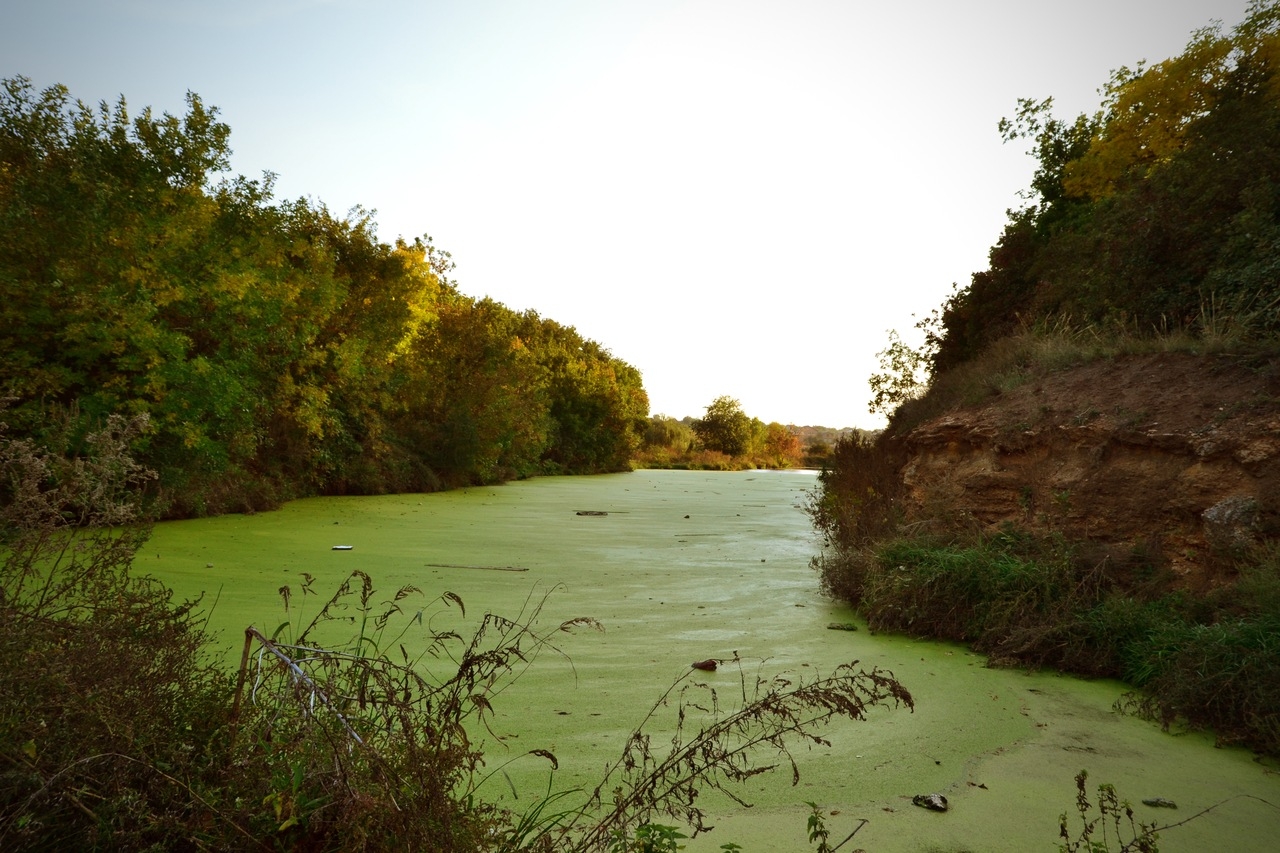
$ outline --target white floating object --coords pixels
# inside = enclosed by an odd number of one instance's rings
[[[345,551],[354,549],[352,545],[336,545],[332,547],[332,550],[339,551]]]

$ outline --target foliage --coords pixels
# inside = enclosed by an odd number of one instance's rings
[[[798,428],[775,422],[765,423],[744,413],[738,400],[722,395],[708,406],[702,419],[685,418],[679,421],[661,413],[650,418],[639,451],[634,458],[640,467],[717,470],[739,470],[751,468],[789,468],[804,463]]]
[[[801,450],[799,438],[793,430],[777,422],[771,422],[765,425],[761,453],[766,462],[766,467],[777,468],[786,468],[796,463],[801,455]]]
[[[1076,777],[1077,796],[1076,807],[1081,825],[1079,836],[1073,839],[1068,826],[1068,817],[1065,812],[1060,819],[1060,836],[1065,842],[1058,847],[1064,853],[1107,853],[1113,849],[1112,844],[1119,844],[1115,849],[1119,853],[1158,853],[1156,824],[1144,824],[1136,820],[1133,809],[1129,802],[1120,800],[1113,785],[1099,784],[1096,806],[1099,814],[1092,816],[1093,804],[1089,803],[1087,787],[1087,772],[1082,770]]]
[[[693,423],[693,430],[704,447],[731,456],[743,455],[749,449],[751,440],[751,420],[743,411],[740,402],[728,396],[720,396],[707,406],[704,416]]]
[[[1000,122],[1005,141],[1028,139],[1038,166],[1029,195],[1034,204],[1013,212],[990,258],[990,266],[947,300],[940,313],[941,332],[932,362],[934,376],[961,365],[1012,332],[1050,321],[1081,327],[1121,323],[1148,334],[1182,330],[1213,337],[1226,325],[1251,338],[1280,334],[1280,305],[1273,287],[1280,249],[1280,98],[1280,5],[1272,0],[1254,0],[1244,21],[1228,34],[1217,24],[1195,31],[1182,54],[1159,63],[1115,70],[1104,88],[1101,110],[1069,122],[1054,117],[1052,99],[1019,101],[1016,117]]]
[[[1145,582],[1125,581],[1142,575],[1119,562],[1119,557],[1052,535],[1038,538],[1012,529],[990,536],[960,533],[944,539],[891,528],[858,534],[861,518],[854,503],[831,485],[811,498],[810,511],[821,531],[826,524],[828,548],[817,562],[825,591],[849,601],[865,615],[871,628],[963,641],[1001,663],[1057,668],[1090,675],[1122,678],[1142,691],[1125,697],[1124,708],[1169,727],[1176,724],[1213,730],[1221,741],[1241,743],[1270,754],[1280,754],[1280,654],[1280,572],[1273,547],[1241,557],[1240,582],[1199,601]]]
[[[414,376],[406,386],[408,411],[405,429],[413,447],[433,470],[443,473],[450,481],[490,483],[534,474],[550,429],[544,370],[518,336],[515,315],[496,302],[458,297],[439,307],[437,318],[414,344],[410,354]]]
[[[634,835],[630,838],[623,830],[615,830],[608,849],[610,853],[673,853],[684,848],[677,842],[688,837],[679,831],[678,827],[660,824],[643,824],[636,828]]]
[[[1223,740],[1239,740],[1272,754],[1280,753],[1280,717],[1275,704],[1280,695],[1280,613],[1273,608],[1260,616],[1231,618],[1225,614],[1215,614],[1215,620],[1209,622],[1192,619],[1163,621],[1148,635],[1134,639],[1124,651],[1131,682],[1143,688],[1143,693],[1129,695],[1126,708],[1168,726],[1180,721],[1216,730]]]
[[[230,129],[193,93],[183,116],[130,115],[124,101],[87,107],[58,85],[39,93],[20,76],[0,84],[0,393],[15,399],[8,419],[16,434],[45,442],[58,422],[70,421],[73,441],[99,428],[111,414],[151,416],[134,445],[141,461],[159,473],[159,490],[173,516],[265,508],[300,494],[432,489],[444,483],[491,482],[543,471],[584,472],[624,469],[638,445],[648,405],[639,372],[568,327],[491,302],[463,297],[449,279],[452,261],[427,238],[381,242],[371,213],[359,208],[340,219],[316,201],[274,201],[271,174],[258,181],[227,176]]]
[[[251,629],[246,632],[245,663],[257,647],[256,665],[242,666],[235,704],[245,709],[236,741],[238,759],[271,783],[260,801],[272,807],[250,816],[252,832],[276,837],[291,849],[360,849],[392,843],[414,849],[483,850],[485,833],[505,826],[505,818],[473,796],[483,758],[471,740],[492,713],[492,698],[542,652],[551,649],[555,633],[599,625],[588,619],[570,619],[548,634],[535,630],[540,605],[510,619],[487,613],[467,641],[453,631],[426,628],[436,620],[427,610],[410,603],[422,593],[412,585],[399,589],[390,600],[378,601],[370,576],[357,570],[309,619],[293,602],[294,590],[281,588],[289,619],[269,638]],[[410,645],[427,649],[420,658],[406,654],[407,634],[418,629],[425,634]],[[435,600],[439,606],[463,608],[458,596],[446,592]],[[311,593],[312,579],[307,575],[298,591],[304,600]],[[549,753],[536,749],[532,753],[555,761]]]
[[[875,373],[868,379],[873,395],[868,408],[872,414],[889,414],[900,405],[921,396],[927,387],[930,362],[929,348],[914,349],[903,342],[896,330],[890,330],[888,334],[889,342],[885,349],[877,354],[881,372]]]
[[[167,849],[182,844],[185,824],[219,819],[208,799],[225,760],[228,678],[203,655],[206,638],[192,602],[176,603],[162,584],[129,574],[132,556],[149,533],[131,493],[151,478],[128,455],[125,447],[146,421],[116,418],[103,431],[87,436],[85,455],[49,454],[28,441],[0,435],[0,537],[0,745],[4,769],[0,774],[0,845],[7,849]]]
[[[668,449],[677,453],[687,453],[693,448],[695,439],[693,431],[688,418],[682,421],[664,414],[656,414],[651,416],[646,426],[642,447],[646,450],[657,448]]]
[[[601,472],[627,470],[648,428],[648,399],[638,370],[613,356],[597,343],[583,338],[571,327],[566,327],[530,311],[521,315],[521,337],[547,372],[549,414],[553,427],[553,436],[542,456],[543,465],[557,471]]]
[[[746,416],[737,400],[720,396],[707,409],[707,417],[700,419],[686,418],[679,420],[660,414],[650,417],[639,450],[633,458],[639,467],[714,470],[740,470],[753,468],[785,469],[806,463],[798,428]],[[726,447],[739,448],[731,453]]]
[[[863,599],[862,581],[864,574],[857,566],[867,558],[867,547],[895,531],[900,519],[898,504],[902,489],[898,476],[898,468],[892,455],[874,439],[863,433],[854,433],[836,442],[830,463],[819,475],[817,487],[809,493],[805,508],[824,543],[823,555],[814,558],[814,566],[820,570],[822,588],[828,594],[854,603]]]

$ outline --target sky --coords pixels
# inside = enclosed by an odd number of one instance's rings
[[[184,113],[186,93],[195,92],[231,126],[232,172],[254,178],[274,172],[277,199],[312,198],[342,216],[357,205],[375,211],[381,241],[427,236],[453,256],[458,289],[571,325],[641,371],[653,413],[699,417],[714,398],[727,394],[764,422],[876,429],[867,382],[893,328],[915,343],[913,326],[980,270],[1036,165],[1022,144],[1003,144],[996,126],[1025,97],[1053,97],[1062,118],[1094,111],[1111,69],[1180,54],[1192,31],[1218,18],[1228,29],[1243,19],[1248,0],[913,0],[523,0],[7,0],[0,30],[0,77],[26,76],[40,89],[59,82],[88,104],[125,98],[131,112]]]

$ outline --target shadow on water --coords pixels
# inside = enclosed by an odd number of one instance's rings
[[[828,629],[832,623],[858,623],[851,612],[820,596],[809,560],[819,549],[801,505],[816,480],[811,472],[732,472],[643,471],[600,477],[549,478],[440,494],[298,500],[278,512],[161,524],[137,562],[185,595],[218,596],[211,620],[232,653],[247,623],[273,628],[282,620],[277,589],[310,571],[327,595],[352,568],[364,569],[386,593],[410,581],[432,596],[449,589],[464,598],[469,622],[487,610],[511,616],[549,592],[540,620],[547,628],[579,615],[600,619],[606,631],[562,635],[564,657],[544,656],[498,699],[494,728],[506,741],[485,737],[489,769],[535,748],[550,749],[560,759],[556,788],[592,787],[653,701],[696,660],[740,656],[754,673],[823,673],[851,660],[892,670],[916,698],[916,711],[878,711],[865,723],[843,721],[826,732],[832,747],[797,753],[802,778],[796,788],[785,771],[758,778],[742,792],[751,810],[709,795],[704,804],[717,830],[687,844],[690,851],[713,850],[733,840],[749,851],[805,850],[806,800],[827,809],[832,839],[842,838],[863,819],[870,821],[847,847],[882,852],[934,850],[1053,850],[1059,815],[1074,806],[1074,774],[1086,768],[1093,782],[1112,782],[1146,820],[1170,822],[1242,793],[1280,803],[1280,775],[1241,750],[1216,749],[1204,735],[1165,735],[1157,727],[1113,712],[1120,684],[985,668],[984,660],[960,646]],[[1280,811],[1243,797],[1161,837],[1161,851],[1272,850],[1280,833]],[[547,789],[547,765],[537,759],[517,759],[496,776],[485,794],[521,811]],[[725,696],[741,693],[735,667],[699,675]],[[952,809],[938,814],[911,805],[913,794],[945,793]],[[1178,813],[1155,813],[1138,802],[1155,796],[1175,801]]]

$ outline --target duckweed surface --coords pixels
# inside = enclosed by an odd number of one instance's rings
[[[759,778],[741,792],[750,810],[709,794],[703,802],[717,829],[687,844],[690,851],[715,850],[732,840],[748,851],[805,850],[806,800],[827,809],[832,843],[869,821],[843,849],[876,851],[1055,850],[1059,815],[1074,807],[1074,774],[1087,768],[1091,783],[1110,782],[1134,804],[1139,820],[1173,823],[1221,802],[1211,813],[1161,835],[1164,853],[1210,850],[1271,851],[1280,835],[1280,773],[1243,750],[1215,748],[1207,735],[1162,733],[1157,726],[1113,712],[1122,684],[986,668],[984,659],[959,646],[871,634],[850,611],[822,597],[809,562],[819,547],[801,507],[815,480],[811,472],[733,472],[643,471],[598,477],[548,478],[441,494],[299,500],[276,512],[160,524],[137,563],[187,597],[203,593],[230,659],[236,659],[245,625],[272,630],[284,620],[278,589],[293,587],[295,612],[314,613],[352,568],[369,572],[385,599],[406,582],[425,590],[420,606],[447,589],[466,601],[466,617],[433,605],[424,614],[435,628],[473,626],[485,610],[514,617],[546,597],[538,624],[548,629],[576,616],[595,617],[606,629],[559,635],[563,656],[543,655],[496,701],[495,736],[482,732],[488,764],[487,796],[523,811],[547,790],[548,763],[524,756],[530,749],[549,749],[560,759],[552,787],[591,789],[657,697],[697,659],[741,657],[748,682],[758,673],[825,673],[850,660],[891,670],[915,696],[916,710],[877,711],[865,722],[843,721],[825,731],[832,747],[797,751],[802,779],[794,788],[787,769]],[[738,667],[697,674],[726,699],[741,694]],[[940,814],[912,806],[912,796],[935,792],[946,795],[951,810]],[[297,595],[302,571],[316,576],[314,596]],[[1178,803],[1177,811],[1142,806],[1141,800],[1159,797]]]

